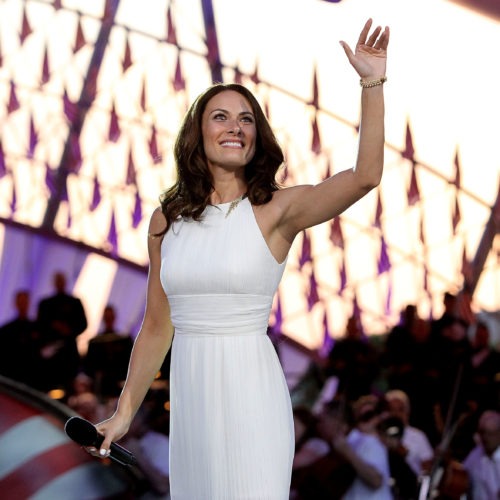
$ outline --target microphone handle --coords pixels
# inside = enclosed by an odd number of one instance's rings
[[[112,442],[110,446],[110,453],[109,458],[122,465],[128,466],[133,465],[137,465],[137,461],[134,455],[129,451],[116,443]],[[104,440],[104,436],[98,433],[95,442],[95,447],[99,448]]]
[[[130,452],[121,446],[116,443],[112,442],[110,446],[110,458],[115,461],[121,464],[127,466],[133,465],[137,465],[137,461],[134,455]]]

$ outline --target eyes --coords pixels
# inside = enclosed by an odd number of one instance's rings
[[[248,114],[243,114],[238,117],[238,121],[247,124],[253,124],[255,121],[253,115],[252,116],[249,112]],[[213,120],[223,122],[228,120],[229,119],[226,113],[220,112],[216,112],[212,117]]]

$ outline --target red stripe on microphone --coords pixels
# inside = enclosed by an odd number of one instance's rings
[[[57,477],[73,468],[97,459],[92,457],[84,451],[76,443],[68,442],[40,454],[28,461],[5,477],[0,482],[0,492],[8,492],[11,498],[27,498],[34,494],[42,487]]]

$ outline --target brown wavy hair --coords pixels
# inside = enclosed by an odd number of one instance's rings
[[[247,196],[252,204],[261,205],[271,201],[273,191],[280,189],[276,179],[276,173],[284,161],[283,152],[258,101],[248,89],[240,84],[232,83],[227,84],[217,83],[208,88],[194,101],[183,120],[174,145],[174,156],[177,174],[176,183],[160,195],[161,208],[168,224],[163,234],[178,217],[184,217],[199,221],[203,212],[210,201],[210,196],[214,188],[212,175],[208,167],[204,149],[201,125],[203,113],[209,100],[221,92],[230,90],[237,92],[247,99],[251,106],[255,118],[256,130],[256,144],[255,153],[251,160],[245,167],[245,177],[247,184]]]

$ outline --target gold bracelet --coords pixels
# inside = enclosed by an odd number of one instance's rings
[[[368,81],[364,81],[363,79],[360,79],[360,86],[364,88],[369,88],[384,84],[387,80],[387,79],[386,75],[377,79],[372,80]]]

